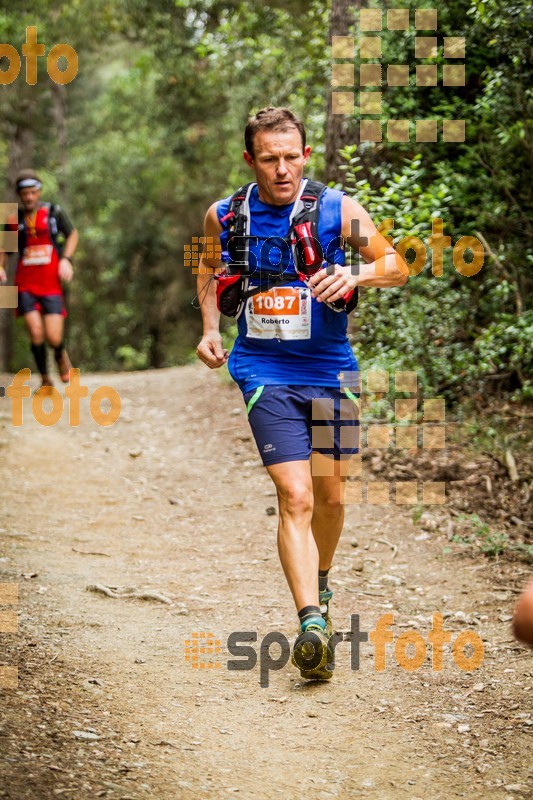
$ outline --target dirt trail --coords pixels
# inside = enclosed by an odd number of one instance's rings
[[[394,613],[394,635],[415,629],[426,639],[434,612],[442,612],[454,638],[465,629],[474,630],[485,642],[484,662],[474,673],[459,670],[446,644],[442,672],[431,670],[431,647],[420,669],[410,672],[396,664],[393,645],[387,645],[387,670],[375,672],[372,644],[361,644],[360,670],[351,671],[348,643],[338,645],[336,674],[331,684],[304,684],[290,664],[270,674],[269,687],[260,687],[260,670],[228,671],[226,641],[231,631],[257,631],[256,652],[268,631],[294,636],[296,619],[276,555],[276,517],[265,512],[276,500],[251,440],[239,393],[199,366],[160,371],[84,377],[91,393],[102,384],[112,385],[123,398],[122,416],[112,429],[97,426],[83,400],[81,426],[69,428],[67,412],[54,427],[44,428],[32,418],[30,400],[25,400],[25,424],[15,430],[10,423],[10,401],[0,397],[1,580],[19,584],[19,632],[2,634],[2,663],[19,665],[19,687],[0,692],[0,797],[12,800],[59,797],[84,799],[269,798],[531,798],[533,656],[511,640],[509,617],[516,594],[502,587],[502,565],[443,552],[445,530],[424,531],[412,523],[410,510],[388,506],[350,505],[333,577],[336,628],[348,631],[351,613],[360,615],[362,630],[370,631],[383,613]],[[222,642],[221,667],[194,668],[185,661],[185,642],[193,632],[211,632]],[[85,590],[92,584],[155,590],[172,599],[172,605],[154,601],[108,597]],[[514,585],[526,576],[526,566],[516,565]],[[202,663],[218,659],[200,654]]]

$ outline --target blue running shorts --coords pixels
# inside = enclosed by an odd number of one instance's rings
[[[264,466],[296,460],[309,460],[312,451],[337,459],[346,459],[359,451],[359,395],[344,387],[264,385],[243,394],[251,428]]]
[[[44,295],[38,296],[26,291],[18,292],[18,303],[17,316],[22,316],[32,311],[36,310],[40,311],[43,315],[52,314],[66,315],[63,295]]]

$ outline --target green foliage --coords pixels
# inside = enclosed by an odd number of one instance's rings
[[[237,324],[231,324],[227,326],[222,326],[222,333],[223,347],[226,349],[231,350],[236,338],[238,333]]]
[[[449,204],[452,198],[449,187],[443,176],[431,181],[428,176],[428,171],[423,162],[423,156],[419,153],[402,161],[400,170],[395,172],[382,165],[371,169],[372,177],[380,176],[381,184],[378,190],[373,188],[368,178],[358,179],[358,174],[363,171],[362,158],[358,153],[359,148],[355,145],[344,148],[343,156],[348,163],[343,167],[346,173],[345,188],[353,193],[358,202],[368,211],[376,224],[381,223],[386,219],[394,219],[394,225],[392,233],[395,240],[407,236],[415,236],[427,240],[431,233],[431,220],[437,218],[442,218],[446,225],[449,221]]]
[[[145,369],[147,366],[147,354],[138,351],[129,345],[123,345],[118,347],[115,354],[117,358],[121,360],[123,365],[123,368],[127,370],[136,370]]]
[[[484,384],[484,377],[511,376],[516,375],[520,382],[520,390],[515,390],[512,400],[533,399],[533,356],[531,344],[533,340],[533,309],[518,317],[508,314],[501,314],[497,321],[490,323],[474,342],[473,361],[466,371],[466,379],[481,389]]]
[[[419,523],[423,513],[424,513],[424,506],[422,505],[416,505],[412,510],[412,521],[414,525],[418,524]]]
[[[429,247],[426,263],[418,275],[413,268],[407,287],[397,290],[363,290],[359,309],[354,316],[355,348],[364,368],[417,369],[424,390],[444,394],[449,401],[507,391],[515,402],[532,398],[531,356],[532,318],[526,304],[531,293],[533,225],[533,183],[526,178],[533,162],[532,68],[533,34],[524,21],[531,13],[531,4],[523,0],[505,4],[500,0],[466,3],[455,0],[439,9],[439,31],[445,35],[466,35],[466,86],[448,94],[445,102],[442,88],[424,89],[416,86],[383,88],[384,116],[395,118],[466,118],[467,136],[465,143],[380,143],[346,147],[343,153],[346,162],[344,187],[368,210],[376,224],[393,218],[394,228],[384,227],[397,244],[404,236],[413,235],[426,242],[431,234],[431,220],[438,217],[444,220],[444,234],[451,237],[452,245],[465,235],[481,239],[486,254],[482,270],[471,278],[460,275],[454,267],[451,249],[445,250],[442,278],[433,276]],[[390,63],[412,63],[413,31],[384,36],[384,59]],[[414,251],[407,251],[406,260],[413,261]],[[443,61],[441,49],[435,63]],[[417,4],[409,2],[412,14]]]
[[[426,391],[441,392],[451,396],[462,382],[468,362],[468,348],[461,345],[472,333],[461,299],[461,291],[449,251],[444,254],[443,277],[437,278],[432,276],[432,252],[427,243],[432,232],[432,219],[444,219],[444,234],[449,233],[446,223],[450,218],[448,185],[439,177],[430,184],[420,154],[404,161],[399,172],[391,172],[379,189],[373,189],[368,179],[357,179],[362,167],[354,148],[347,148],[344,154],[347,161],[346,185],[378,225],[388,218],[395,221],[390,233],[395,243],[407,236],[415,236],[426,244],[426,262],[419,274],[411,276],[406,287],[391,290],[367,289],[362,291],[362,301],[355,315],[356,351],[364,368],[417,370],[422,388]],[[407,251],[408,264],[412,260],[411,253]]]
[[[460,544],[467,545],[475,544],[481,552],[489,556],[497,556],[504,552],[509,543],[509,537],[505,534],[491,529],[489,525],[481,520],[477,514],[471,514],[469,518],[463,514],[458,518],[467,524],[471,531],[470,535],[465,536],[457,534],[452,535],[452,541]]]
[[[270,103],[290,105],[303,117],[314,152],[307,174],[320,178],[325,165],[326,100],[330,86],[329,4],[313,0],[110,0],[20,0],[15,10],[4,3],[0,15],[1,40],[21,48],[26,26],[35,24],[48,50],[54,42],[68,42],[79,52],[79,73],[66,90],[66,107],[62,113],[41,59],[38,85],[30,88],[23,79],[0,89],[0,173],[6,178],[23,144],[45,179],[44,196],[64,204],[80,232],[75,281],[69,292],[69,348],[83,369],[140,368],[186,362],[200,334],[200,315],[189,305],[195,293],[195,277],[183,267],[183,246],[202,233],[204,211],[216,199],[226,195],[250,175],[242,160],[243,128],[249,114]],[[383,116],[409,120],[453,118],[466,120],[466,142],[418,142],[350,145],[345,150],[345,188],[357,198],[377,223],[395,220],[386,230],[396,243],[409,234],[427,243],[435,217],[444,220],[444,233],[455,242],[462,236],[482,236],[487,245],[483,270],[469,279],[458,274],[446,249],[442,277],[434,277],[429,246],[425,265],[402,290],[364,290],[354,320],[355,345],[363,368],[417,369],[423,391],[446,396],[448,401],[506,391],[517,401],[532,397],[530,345],[533,323],[528,309],[533,261],[533,183],[529,178],[533,161],[531,3],[526,0],[453,0],[439,7],[439,81],[444,60],[441,36],[466,36],[465,87],[392,87],[383,82]],[[415,64],[415,29],[403,32],[383,30],[383,62],[391,64]],[[26,334],[18,324],[11,367],[27,364]],[[62,152],[59,133],[62,115],[68,135],[68,152]],[[419,0],[405,0],[413,21]],[[230,347],[236,330],[230,326],[223,336]]]
[[[183,265],[183,247],[199,234],[208,205],[235,189],[249,174],[242,158],[243,127],[249,114],[269,103],[290,104],[303,115],[318,152],[313,168],[321,169],[321,148],[329,56],[326,46],[328,8],[317,0],[276,3],[205,0],[190,2],[162,0],[88,0],[23,2],[16,9],[0,13],[1,39],[21,48],[26,25],[37,24],[39,39],[49,46],[61,40],[77,48],[80,72],[67,89],[68,160],[57,144],[57,113],[43,61],[39,63],[43,81],[31,88],[23,81],[1,89],[0,128],[4,134],[0,150],[0,169],[7,174],[11,148],[21,125],[30,127],[28,157],[45,178],[43,197],[61,202],[80,231],[75,280],[69,291],[69,350],[83,370],[156,367],[185,362],[201,333],[200,315],[190,305],[195,293],[195,277]],[[27,364],[27,337],[21,324],[17,327],[11,367]]]
[[[529,545],[518,542],[512,542],[507,534],[493,529],[476,514],[466,515],[462,514],[457,518],[470,530],[466,535],[456,534],[452,536],[452,541],[460,545],[472,547],[488,557],[496,557],[507,552],[514,552],[527,561],[533,561],[533,545]]]

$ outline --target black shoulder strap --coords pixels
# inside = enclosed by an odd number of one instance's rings
[[[304,190],[299,199],[299,206],[294,213],[292,224],[299,224],[304,221],[310,221],[316,225],[318,221],[320,201],[323,194],[326,188],[325,184],[313,180],[307,179]]]
[[[318,233],[318,225],[320,200],[326,188],[324,184],[306,179],[302,190],[296,201],[291,218],[288,240],[293,252],[294,264],[297,272],[306,275],[316,271],[323,260],[323,252]]]
[[[300,204],[293,217],[289,237],[292,245],[295,262],[305,274],[305,259],[302,246],[297,241],[298,237],[295,236],[295,226],[304,223],[310,223],[312,239],[308,244],[319,249],[317,255],[321,255],[322,251],[319,240],[318,225],[321,198],[326,188],[325,184],[308,179],[299,200]],[[356,288],[348,301],[344,303],[337,300],[335,304],[339,310],[344,310],[349,314],[358,304],[358,288]]]
[[[249,182],[241,187],[235,192],[230,201],[228,212],[223,219],[229,219],[229,229],[233,234],[242,235],[246,233],[247,215],[242,207],[246,202],[250,187],[254,182]]]
[[[57,204],[51,203],[44,204],[48,207],[48,226],[51,239],[54,246],[60,256],[61,254],[62,248],[58,242],[58,236],[59,232],[57,220],[57,214],[60,210],[60,208]]]
[[[52,203],[48,203],[48,224],[50,235],[54,244],[57,250],[57,244],[56,240],[58,235],[57,214],[59,210],[59,206]]]
[[[227,248],[230,259],[229,266],[230,271],[235,270],[244,275],[249,269],[249,253],[248,244],[250,216],[249,203],[250,190],[256,182],[249,182],[238,189],[231,198],[228,211],[221,221],[228,221],[228,231]]]
[[[23,253],[26,246],[26,228],[25,213],[23,208],[19,206],[18,209],[18,247],[19,257],[21,257]]]
[[[322,194],[326,187],[325,183],[308,179],[307,180],[304,191],[301,198],[318,198]]]

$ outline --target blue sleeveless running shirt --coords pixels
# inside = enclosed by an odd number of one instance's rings
[[[263,385],[339,386],[339,372],[358,371],[358,364],[347,338],[347,316],[345,312],[336,312],[311,296],[311,292],[296,275],[291,249],[279,239],[288,236],[289,220],[294,204],[279,206],[264,203],[259,200],[257,185],[250,193],[250,236],[258,238],[250,240],[250,269],[275,274],[281,271],[286,275],[295,274],[295,280],[248,298],[245,308],[238,318],[238,335],[228,361],[229,372],[244,393]],[[321,198],[318,227],[320,242],[329,262],[345,264],[344,251],[340,248],[342,191],[327,188]],[[218,221],[228,213],[231,196],[217,202]],[[222,249],[226,251],[227,222],[221,223],[223,230],[220,236]],[[249,287],[257,286],[259,282],[251,275]]]

